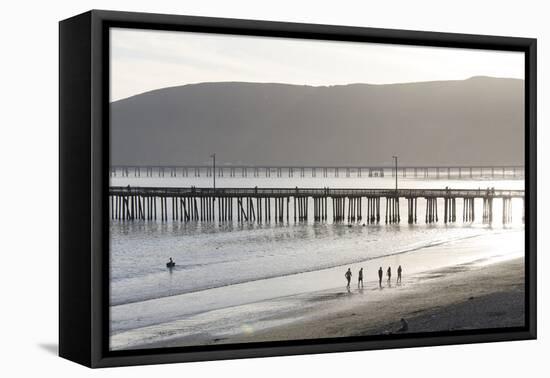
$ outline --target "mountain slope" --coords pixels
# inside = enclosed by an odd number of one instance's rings
[[[524,152],[524,128],[523,80],[476,77],[466,80],[380,85],[354,84],[342,86],[318,87],[278,84],[225,82],[188,85],[156,90],[111,103],[111,164],[192,164],[208,162],[210,153],[216,152],[219,160],[226,163],[298,165],[302,164],[339,165],[382,164],[390,162],[392,155],[397,154],[403,164],[522,164]]]

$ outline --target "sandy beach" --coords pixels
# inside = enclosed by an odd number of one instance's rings
[[[466,264],[426,274],[423,285],[404,289],[394,295],[364,304],[359,301],[354,306],[343,311],[306,321],[298,321],[293,324],[278,328],[274,328],[252,335],[241,335],[225,342],[239,342],[352,336],[394,333],[401,327],[400,319],[405,318],[408,324],[408,332],[421,332],[523,326],[524,322],[524,271],[523,258],[487,265],[477,266]]]
[[[520,231],[498,232],[434,244],[422,248],[342,266],[232,285],[201,291],[111,307],[112,336],[111,345],[112,350],[173,346],[200,345],[267,340],[281,340],[301,338],[333,337],[394,332],[401,317],[406,318],[410,324],[410,332],[416,332],[418,325],[412,319],[442,308],[470,300],[475,304],[482,296],[499,294],[489,301],[499,304],[523,303],[523,275],[522,264],[523,238]],[[427,330],[490,327],[500,326],[501,316],[492,315],[484,325],[473,318],[483,319],[483,315],[471,315],[471,309],[465,308],[464,324],[442,326],[426,324]],[[379,289],[376,271],[381,265],[385,271],[388,266],[393,267],[394,275],[390,285],[385,279]],[[346,289],[344,275],[349,266],[354,274],[350,290]],[[365,277],[364,288],[357,288],[357,271],[364,267]],[[404,268],[402,284],[396,285],[396,269],[401,264]],[[501,310],[487,311],[500,314]]]
[[[384,283],[383,288],[372,287],[372,283],[363,289],[353,287],[349,290],[329,290],[308,294],[302,307],[266,316],[260,321],[273,326],[256,330],[252,327],[243,327],[242,332],[213,336],[205,333],[173,338],[140,346],[140,348],[166,347],[199,344],[221,344],[266,341],[373,335],[396,333],[401,326],[400,318],[406,319],[409,333],[422,332],[520,326],[524,325],[524,262],[522,257],[506,260],[480,260],[422,273],[407,278],[402,285]]]

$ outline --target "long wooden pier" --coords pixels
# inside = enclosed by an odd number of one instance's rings
[[[512,199],[522,199],[524,209],[524,190],[466,189],[356,189],[310,188],[231,188],[163,187],[109,187],[110,209],[111,219],[124,221],[137,220],[169,220],[187,222],[195,221],[210,222],[229,222],[235,220],[242,222],[288,222],[291,218],[296,222],[309,221],[327,221],[330,215],[333,222],[363,222],[369,224],[383,223],[390,224],[401,222],[401,212],[400,200],[407,201],[407,223],[413,224],[423,220],[427,223],[453,223],[457,221],[457,199],[462,200],[462,222],[475,222],[475,203],[482,201],[482,222],[493,223],[493,199],[502,199],[502,224],[512,223]],[[423,217],[418,216],[418,199],[425,200],[425,213]],[[438,200],[443,202],[443,213],[439,214]],[[312,219],[309,211],[313,210]],[[313,203],[311,210],[310,199]]]
[[[390,175],[394,177],[396,173],[395,167],[389,166],[264,166],[242,165],[219,165],[215,169],[210,165],[120,165],[110,167],[110,177],[210,177],[214,176],[221,177],[292,177],[333,177],[337,178],[344,177],[384,177]],[[518,165],[496,166],[481,166],[477,165],[461,166],[408,166],[402,165],[397,168],[397,175],[406,178],[440,179],[507,178],[511,179],[518,178],[524,178],[525,171],[524,166]]]

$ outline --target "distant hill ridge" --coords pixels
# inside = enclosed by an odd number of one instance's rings
[[[464,80],[387,84],[356,84],[325,86],[313,86],[270,83],[218,82],[185,85],[154,90],[111,103],[111,164],[197,164],[208,162],[210,153],[216,152],[220,162],[237,164],[304,165],[354,165],[387,164],[396,153],[404,164],[435,164],[439,165],[462,164],[522,164],[524,152],[524,81],[518,79],[496,78],[478,76]]]

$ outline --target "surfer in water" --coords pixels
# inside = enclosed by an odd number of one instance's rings
[[[168,268],[171,268],[175,266],[175,262],[173,260],[171,256],[169,259],[169,263],[168,261],[166,265]]]
[[[378,271],[379,282],[379,286],[380,288],[382,287],[381,284],[382,284],[383,272],[382,267],[380,267]]]
[[[358,287],[364,288],[363,287],[363,268],[361,267],[358,274]]]

